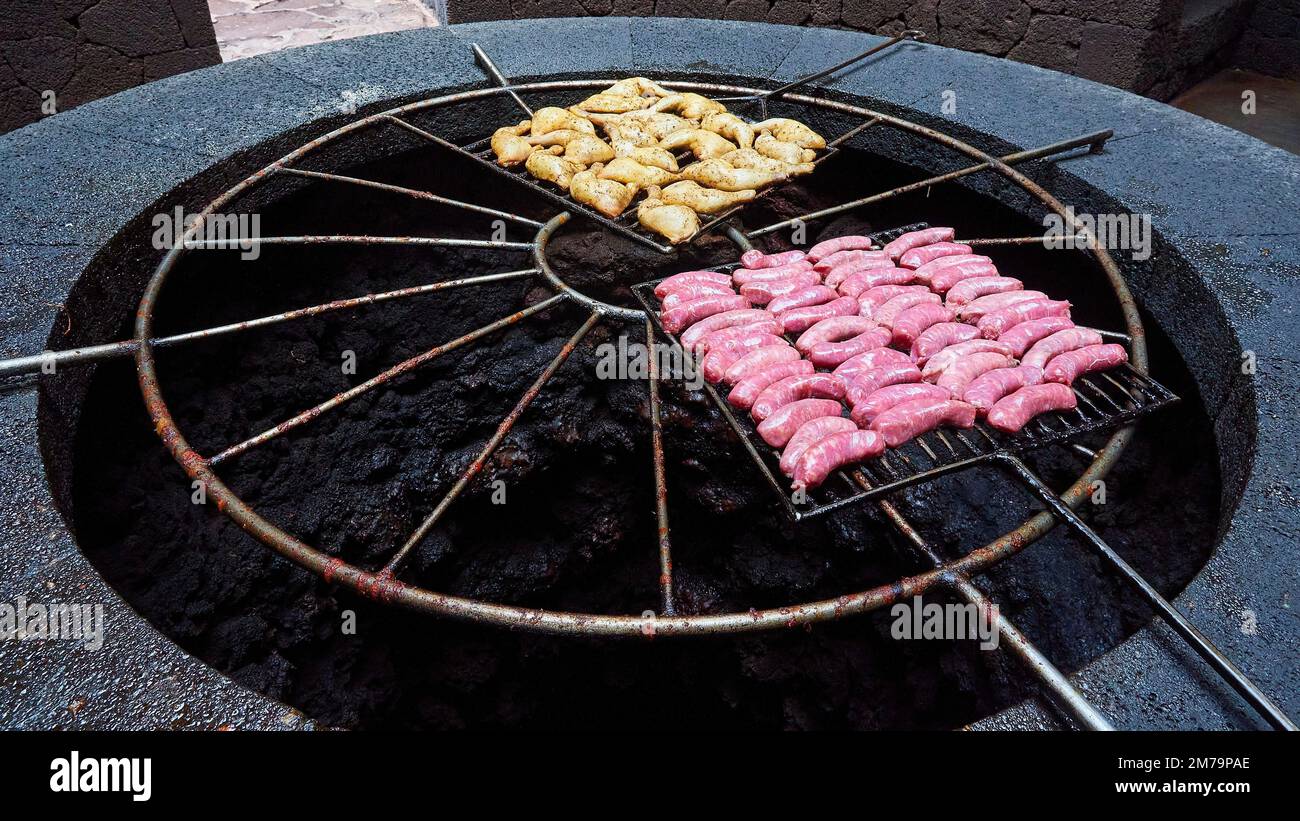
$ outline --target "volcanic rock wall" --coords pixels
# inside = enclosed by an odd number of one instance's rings
[[[221,62],[206,0],[0,0],[0,132],[8,131],[51,114],[149,81]]]
[[[932,43],[999,56],[1066,72],[1166,101],[1228,63],[1255,5],[1256,0],[429,0],[444,22],[459,23],[498,19],[611,15],[716,18],[853,29],[887,35],[911,28],[924,30]],[[1282,53],[1291,44],[1290,61],[1297,62],[1295,40],[1280,39],[1278,33],[1296,27],[1295,0],[1257,0],[1259,7],[1277,8],[1271,15],[1256,14],[1250,27],[1272,52]],[[1270,74],[1269,67],[1249,66]]]

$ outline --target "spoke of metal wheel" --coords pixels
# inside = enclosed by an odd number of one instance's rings
[[[218,249],[238,250],[247,245],[308,245],[341,244],[435,246],[485,248],[507,250],[530,250],[534,247],[532,242],[515,242],[424,237],[391,237],[360,235],[319,235],[315,236],[296,236],[256,237],[186,241],[183,246],[189,250]]]
[[[716,98],[720,101],[757,101],[762,103],[764,116],[766,116],[766,102],[770,99],[812,82],[834,74],[881,51],[889,48],[904,40],[917,40],[925,38],[925,32],[918,30],[908,29],[867,50],[830,67],[787,83],[777,88],[748,97]]]
[[[751,238],[771,233],[784,228],[848,211],[902,194],[958,179],[977,172],[994,168],[993,163],[986,161],[974,165],[905,185],[874,195],[806,214],[760,228],[747,234]],[[1000,161],[1008,165],[1014,165],[1090,145],[1095,150],[1114,134],[1112,130],[1105,130],[1033,149],[1016,152],[1000,157]]]
[[[662,613],[668,615],[676,614],[673,590],[671,544],[667,505],[667,491],[661,410],[658,381],[660,376],[655,346],[654,326],[647,317],[646,324],[647,353],[649,361],[649,409],[652,438],[653,465],[656,494],[657,534],[659,550],[660,573],[659,580]]]
[[[482,48],[476,43],[471,43],[471,48],[478,63],[497,85],[503,88],[516,104],[530,119],[533,115],[533,111],[511,87],[509,82]]]
[[[523,413],[541,391],[543,387],[574,351],[582,339],[600,318],[599,312],[592,312],[584,323],[569,339],[550,363],[502,421],[492,437],[437,506],[383,568],[380,574],[392,576],[399,572],[409,555],[428,534],[451,505],[480,471]]]
[[[434,347],[423,353],[408,359],[372,378],[240,443],[226,449],[207,460],[210,465],[217,465],[313,420],[327,412],[344,404],[371,390],[424,365],[445,353],[454,350],[493,332],[515,324],[566,299],[563,295],[558,294],[528,308],[479,328],[453,340]]]
[[[1064,713],[1086,730],[1107,731],[1115,729],[1108,719],[1095,708],[1016,626],[999,612],[997,618],[1000,643],[1005,642],[1012,652],[1040,682],[1050,700]],[[917,552],[935,567],[940,567],[944,562],[939,554],[891,501],[882,499],[877,502],[880,509]],[[989,612],[993,604],[965,575],[955,574],[951,587],[958,595],[984,612]],[[853,471],[852,478],[859,486],[869,490],[871,483],[861,471]]]
[[[504,281],[538,274],[540,269],[524,269],[516,271],[451,280],[349,298],[253,319],[164,337],[153,338],[149,342],[151,347],[157,348],[260,328],[283,322],[386,301],[431,293],[446,289]],[[56,368],[65,364],[84,364],[133,355],[139,343],[132,339],[99,345],[46,353],[0,361],[0,377],[36,372],[47,363],[53,363]]]
[[[543,223],[516,214],[445,197],[428,192],[356,177],[300,169],[289,167],[279,167],[276,173],[361,186],[398,194],[418,199],[500,218],[539,228]]]
[[[1083,241],[1090,238],[1080,235],[1074,235],[1058,237],[1041,235],[1037,236],[1002,238],[994,238],[954,239],[953,242],[973,246],[1021,245],[1027,245],[1052,242]]]
[[[1276,729],[1294,731],[1300,729],[1293,721],[1197,628],[1168,601],[1139,573],[1121,557],[1072,509],[1024,463],[1015,457],[1004,455],[999,460],[1035,493],[1055,517],[1078,533],[1093,551],[1134,586],[1170,627],[1199,654],[1204,661]]]

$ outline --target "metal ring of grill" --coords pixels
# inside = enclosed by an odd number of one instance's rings
[[[419,101],[361,118],[315,139],[239,182],[205,207],[181,243],[169,250],[149,281],[138,308],[134,342],[139,382],[148,412],[161,439],[190,478],[203,483],[220,511],[276,552],[327,581],[341,583],[362,594],[411,609],[464,620],[546,633],[618,636],[730,634],[810,624],[873,611],[937,586],[952,587],[967,583],[966,579],[1019,552],[1052,529],[1058,521],[1051,510],[1040,512],[996,540],[928,571],[871,589],[834,598],[760,610],[719,614],[675,615],[668,606],[662,615],[598,615],[527,608],[447,595],[397,580],[398,561],[375,573],[332,557],[288,534],[253,510],[225,485],[212,469],[215,462],[195,452],[177,427],[158,384],[153,351],[153,312],[168,276],[210,216],[278,172],[313,176],[291,165],[326,144],[364,128],[389,122],[419,133],[401,115],[518,91],[549,91],[598,87],[610,81],[590,79],[540,82],[468,91]],[[942,132],[901,118],[846,103],[790,93],[783,100],[878,122],[925,138],[973,158],[1006,177],[1065,220],[1080,236],[1090,234],[1051,194],[1003,161]],[[565,221],[562,214],[540,228],[534,243],[486,243],[472,240],[431,240],[429,244],[476,247],[534,248],[539,257],[539,269],[558,292],[545,306],[567,300],[590,307],[592,313],[529,393],[535,393],[597,321],[608,318],[645,323],[643,311],[610,305],[578,293],[557,278],[539,253],[549,235]],[[1096,244],[1092,254],[1117,296],[1129,337],[1132,366],[1141,374],[1147,373],[1147,354],[1143,327],[1135,302],[1117,266],[1105,249]],[[1092,483],[1106,476],[1134,433],[1131,426],[1116,431],[1087,467],[1059,499],[1073,509],[1087,496]],[[740,95],[761,95],[761,90],[739,86],[696,82],[665,82],[667,86],[693,91]],[[502,327],[540,309],[536,306],[493,324]]]

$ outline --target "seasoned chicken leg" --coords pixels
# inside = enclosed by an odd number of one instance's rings
[[[554,107],[547,107],[536,110],[532,119],[532,136],[539,136],[555,130],[567,129],[593,135],[596,133],[595,126],[592,122],[565,109]]]
[[[662,190],[661,199],[667,205],[684,205],[699,213],[715,214],[746,202],[752,201],[756,196],[756,190],[748,189],[732,193],[706,188],[691,180],[683,180],[669,185]]]
[[[491,139],[491,147],[497,158],[498,165],[506,166],[513,166],[525,161],[535,148],[528,140],[521,136],[531,128],[531,120],[524,120],[515,126],[507,126],[499,128],[495,131]]]
[[[606,89],[605,93],[620,95],[666,97],[673,93],[645,77],[629,77],[618,81]]]
[[[674,173],[680,169],[675,156],[670,152],[662,148],[638,146],[628,141],[620,140],[613,140],[612,145],[615,154],[620,157],[627,157],[643,165],[662,169]]]
[[[582,171],[583,167],[580,163],[539,150],[529,155],[524,166],[532,175],[538,179],[552,183],[566,190],[570,188],[574,175]]]
[[[573,107],[583,112],[608,113],[621,113],[647,108],[655,99],[631,95],[614,94],[602,92],[590,96]]]
[[[599,178],[613,180],[626,184],[634,184],[641,188],[664,185],[678,179],[676,175],[661,168],[643,165],[628,157],[618,157],[605,166],[598,174]]]
[[[754,149],[737,149],[720,158],[735,168],[746,168],[777,173],[786,173],[792,176],[798,176],[810,173],[816,168],[812,162],[793,164],[764,156]]]
[[[651,110],[659,112],[676,112],[689,119],[700,119],[709,114],[722,112],[726,110],[723,104],[694,93],[686,92],[671,95],[660,99],[651,106]]]
[[[643,147],[656,147],[659,141],[647,130],[642,127],[640,123],[626,120],[604,126],[606,132],[612,142],[624,142]]]
[[[754,129],[742,119],[728,112],[721,112],[707,115],[701,122],[701,128],[716,133],[733,141],[742,148],[751,148],[755,135]]]
[[[789,142],[808,149],[822,149],[826,147],[826,140],[806,125],[796,120],[784,118],[772,118],[755,124],[753,128],[757,131],[763,131],[771,133],[775,138],[784,142]]]
[[[691,209],[683,205],[673,205],[664,203],[659,197],[661,193],[658,188],[651,188],[647,193],[647,198],[640,203],[637,210],[638,221],[644,227],[667,238],[673,244],[678,244],[691,238],[699,229],[700,225],[698,215]]]
[[[527,141],[533,145],[547,147],[556,145],[565,146],[572,140],[580,136],[594,136],[583,132],[570,129],[558,129],[547,133],[526,137]]]
[[[626,185],[613,180],[601,179],[596,175],[603,167],[599,162],[590,168],[574,175],[570,187],[570,192],[577,201],[588,205],[608,217],[616,218],[629,206],[639,189],[636,185]]]
[[[655,137],[656,140],[661,140],[672,133],[695,127],[689,120],[670,113],[647,110],[629,112],[623,116],[623,123],[634,123]]]
[[[788,163],[794,164],[812,161],[815,157],[815,152],[810,149],[805,149],[794,143],[780,141],[768,133],[762,133],[756,139],[753,146],[757,151],[765,156]]]
[[[683,148],[689,148],[698,159],[713,159],[736,150],[736,145],[725,138],[713,132],[702,129],[689,129],[675,132],[669,135],[660,142],[659,147],[669,150],[677,150]]]
[[[737,169],[720,159],[710,159],[694,163],[683,169],[679,176],[684,179],[695,181],[706,187],[726,191],[737,192],[749,189],[759,189],[771,184],[789,179],[789,174],[772,172],[745,168]]]
[[[593,163],[610,161],[615,158],[615,152],[611,146],[598,137],[590,135],[579,135],[565,144],[564,157],[587,166]]]

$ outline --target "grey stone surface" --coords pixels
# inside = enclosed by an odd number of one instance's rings
[[[1296,0],[1231,0],[1209,6],[1210,12],[1197,17],[1181,0],[874,0],[538,0],[438,0],[439,18],[454,24],[503,19],[621,15],[723,19],[852,29],[890,37],[908,28],[926,31],[930,42],[995,55],[1074,74],[1166,101],[1232,62],[1270,74],[1286,76],[1300,65]]]
[[[1079,23],[1076,19],[1060,15],[1040,14],[1031,18],[1023,39],[1008,52],[1007,56],[1012,59],[1067,73],[1076,73],[1080,42]]]
[[[57,112],[145,82],[220,62],[206,0],[0,0],[0,81],[0,133],[49,116],[43,105],[45,91],[53,92]]]
[[[1103,155],[1026,166],[1025,171],[1082,211],[1125,209],[1152,214],[1160,241],[1151,262],[1123,264],[1135,295],[1186,358],[1206,407],[1219,408],[1217,461],[1224,477],[1223,538],[1205,570],[1175,603],[1291,714],[1300,714],[1300,633],[1293,607],[1300,576],[1300,504],[1294,484],[1300,469],[1294,401],[1300,390],[1296,312],[1300,307],[1300,158],[1178,110],[1098,84],[1034,67],[933,45],[917,45],[833,77],[828,90],[931,124],[990,151],[1033,146],[1111,125],[1118,132]],[[482,42],[513,78],[556,72],[618,74],[640,66],[636,46],[662,42],[646,20],[608,19],[483,24],[350,40],[203,70],[114,95],[0,138],[0,155],[8,171],[0,198],[1,284],[6,351],[20,352],[65,338],[59,306],[96,254],[116,254],[139,238],[118,233],[139,214],[176,203],[201,204],[249,171],[365,110],[426,95],[484,84],[466,43]],[[52,501],[39,449],[37,393],[25,382],[0,393],[0,596],[106,602],[112,631],[109,647],[93,655],[65,643],[0,643],[0,673],[13,697],[0,702],[0,725],[30,727],[306,727],[305,718],[226,680],[184,653],[132,613],[83,559]],[[1119,727],[1184,729],[1257,726],[1258,720],[1160,625],[1152,625],[1071,677]],[[684,20],[671,24],[672,50],[651,72],[662,77],[703,75],[717,81],[788,79],[880,41],[854,32]],[[957,161],[914,139],[891,139],[873,130],[870,149],[928,168]],[[1035,699],[977,727],[1057,727],[1054,712]],[[88,315],[108,333],[142,283],[105,282],[103,316]],[[720,38],[766,44],[723,65],[715,50]],[[1242,349],[1256,353],[1260,375],[1246,378],[1238,367]],[[379,96],[350,107],[346,94],[369,82]],[[957,112],[943,118],[938,102],[946,88],[957,92]],[[967,185],[1000,190],[993,175],[974,175]]]

